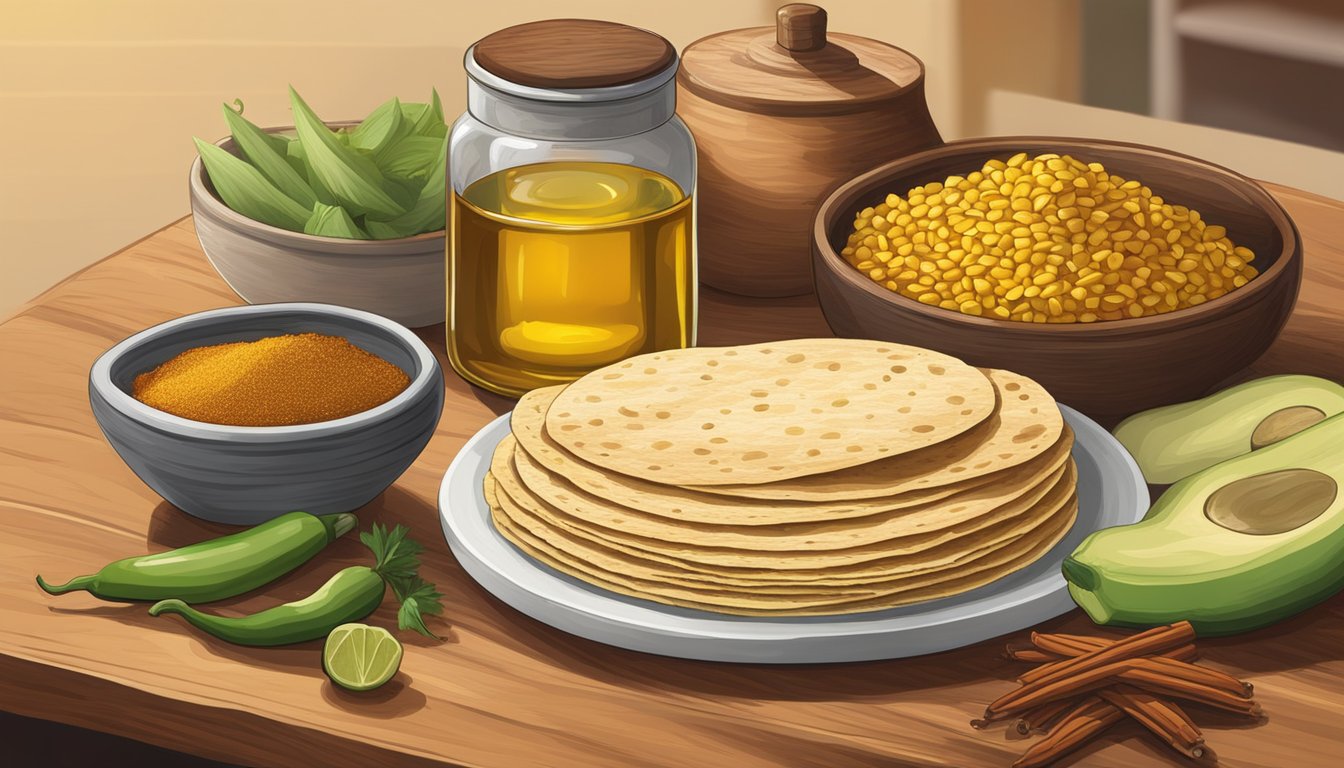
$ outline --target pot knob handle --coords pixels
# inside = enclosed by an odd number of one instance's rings
[[[802,3],[792,3],[778,8],[776,18],[776,41],[780,47],[792,53],[818,51],[827,45],[826,36],[827,15],[825,10],[819,6]]]

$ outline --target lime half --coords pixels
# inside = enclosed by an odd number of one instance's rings
[[[365,691],[379,687],[392,678],[398,670],[403,656],[403,648],[391,633],[383,628],[354,623],[339,626],[332,630],[325,642],[323,653],[323,668],[335,684],[350,690]]]

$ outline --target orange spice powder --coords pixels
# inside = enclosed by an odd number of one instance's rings
[[[400,368],[358,347],[342,337],[312,333],[273,336],[250,342],[235,342],[190,349],[134,379],[133,396],[146,405],[186,419],[235,426],[279,426],[305,424],[342,418],[374,407],[395,397],[409,385],[410,379]]]

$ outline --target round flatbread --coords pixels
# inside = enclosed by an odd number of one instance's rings
[[[1033,508],[1052,491],[1067,484],[1066,492],[1072,492],[1071,464],[1064,455],[1056,465],[1045,468],[1024,487],[969,492],[952,503],[938,502],[916,511],[907,510],[832,523],[763,527],[713,526],[673,522],[609,504],[575,490],[549,485],[548,497],[539,496],[521,477],[517,461],[527,457],[514,455],[513,439],[506,437],[493,456],[490,469],[503,491],[542,519],[562,517],[580,527],[628,541],[634,546],[713,565],[746,566],[769,568],[823,568],[920,551],[950,540],[963,539],[996,522],[1020,518],[1029,526]]]
[[[985,521],[1006,507],[1022,510],[1037,502],[1062,475],[1067,456],[1060,454],[1052,464],[1033,465],[1014,479],[1013,485],[988,485],[919,507],[831,521],[770,526],[732,526],[675,521],[617,505],[582,492],[562,478],[544,471],[523,451],[515,450],[514,454],[491,463],[507,492],[513,492],[517,483],[533,496],[566,514],[613,531],[669,543],[684,543],[698,546],[763,551],[798,551],[815,552],[860,547],[940,530],[978,519]]]
[[[545,413],[563,386],[533,390],[522,397],[512,411],[510,426],[520,448],[547,471],[563,478],[588,494],[620,505],[671,519],[714,524],[753,525],[828,521],[924,505],[989,481],[985,477],[880,498],[832,502],[758,501],[663,485],[603,470],[568,453],[545,432]],[[983,424],[953,441],[958,441],[984,428]]]
[[[519,549],[534,559],[554,569],[609,591],[665,604],[727,614],[777,616],[830,615],[874,611],[958,594],[1001,578],[1028,565],[1050,550],[1068,531],[1076,517],[1076,497],[1070,496],[1045,524],[1028,535],[1021,536],[1010,545],[963,568],[937,571],[920,580],[911,580],[888,594],[852,600],[817,597],[803,599],[782,595],[748,595],[722,590],[700,590],[645,580],[606,570],[551,546],[510,521],[501,511],[496,498],[491,502],[498,529]]]
[[[997,413],[990,418],[996,421],[982,442],[950,441],[901,456],[820,475],[780,481],[762,485],[692,485],[691,490],[756,499],[826,502],[889,497],[987,477],[1031,460],[1063,439],[1064,421],[1058,405],[1050,394],[1032,379],[1009,371],[986,369],[986,374],[1000,394]]]
[[[607,470],[672,485],[760,484],[831,472],[913,452],[958,436],[990,417],[995,405],[994,388],[982,372],[952,357],[916,347],[852,339],[803,339],[725,348],[692,348],[641,355],[590,373],[561,391],[546,414],[546,431],[565,451]]]
[[[644,569],[676,583],[703,583],[741,588],[756,586],[786,586],[793,590],[827,590],[866,587],[929,572],[956,567],[999,548],[1040,525],[1071,491],[1072,474],[1063,479],[1031,510],[1028,519],[1001,518],[963,534],[945,537],[935,545],[915,551],[892,547],[891,556],[815,569],[778,568],[780,562],[800,557],[802,553],[770,552],[753,561],[760,567],[740,567],[706,564],[671,555],[633,537],[611,536],[559,516],[547,517],[544,505],[538,506],[535,499],[526,499],[521,503],[498,487],[492,472],[487,483],[503,512],[513,523],[561,550],[599,562],[606,558]]]
[[[498,489],[492,473],[486,479],[486,496],[493,499],[491,506],[497,528],[521,529],[556,549],[586,560],[605,570],[697,589],[722,590],[728,592],[757,592],[762,594],[808,596],[844,594],[856,599],[875,593],[863,583],[844,585],[818,584],[814,582],[755,579],[731,575],[719,576],[640,557],[609,546],[581,539],[529,514],[509,496]]]

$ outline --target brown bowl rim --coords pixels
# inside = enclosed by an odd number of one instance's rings
[[[190,171],[190,180],[193,185],[197,185],[214,204],[213,213],[237,228],[255,227],[260,231],[276,237],[293,238],[294,242],[311,244],[315,246],[325,244],[360,245],[368,247],[417,243],[446,237],[447,228],[400,238],[366,240],[313,235],[277,227],[248,217],[230,208],[219,196],[212,183],[208,182],[208,175],[198,153],[194,156]],[[358,126],[361,121],[351,120],[325,121],[327,127],[337,129]],[[261,127],[264,133],[279,133],[296,130],[296,125]],[[235,143],[230,133],[212,143],[227,151],[227,146]]]
[[[823,265],[850,286],[881,300],[906,306],[911,310],[932,320],[988,329],[1008,329],[1028,334],[1052,335],[1063,334],[1120,335],[1163,328],[1195,326],[1209,321],[1269,290],[1288,268],[1290,262],[1301,257],[1300,235],[1293,220],[1279,202],[1257,181],[1226,167],[1189,155],[1149,145],[1104,139],[1025,135],[1004,137],[966,139],[950,142],[887,162],[844,183],[829,194],[818,208],[813,227],[813,247]],[[1017,148],[1026,143],[1058,145],[1062,154],[1071,145],[1083,150],[1088,144],[1162,157],[1221,176],[1244,187],[1252,199],[1259,199],[1260,205],[1280,231],[1284,246],[1272,265],[1246,285],[1202,304],[1155,315],[1092,323],[1032,323],[964,314],[958,311],[926,305],[878,285],[849,265],[831,245],[825,221],[841,200],[859,187],[899,169],[928,160],[982,149],[994,153]]]

